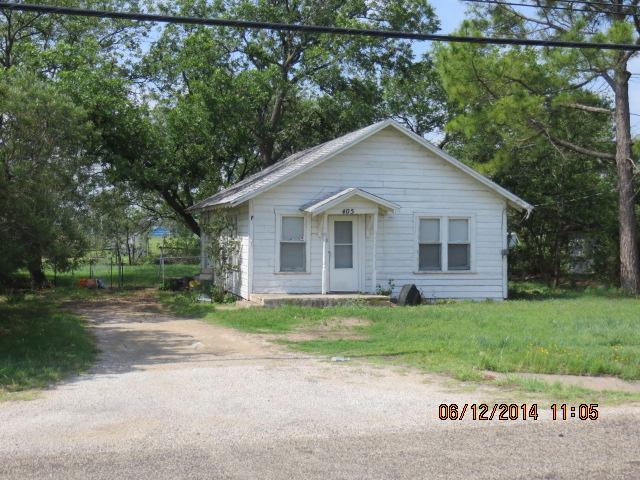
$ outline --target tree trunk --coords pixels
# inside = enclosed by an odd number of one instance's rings
[[[127,235],[126,246],[127,253],[128,259],[128,263],[131,267],[132,263],[132,250],[130,242],[129,244],[129,239]]]
[[[46,282],[46,278],[43,267],[42,262],[42,258],[39,256],[35,256],[29,260],[27,267],[30,275],[32,287],[35,289],[39,289],[45,286]]]
[[[262,168],[266,168],[274,164],[274,158],[273,154],[274,150],[274,139],[270,137],[258,139],[258,146],[260,158],[261,160]]]
[[[195,234],[200,237],[202,232],[199,225],[194,216],[190,214],[184,206],[169,192],[165,190],[159,190],[159,192],[162,197],[167,203],[172,210],[181,218],[186,226]]]
[[[630,74],[625,63],[616,68],[614,81],[615,87],[616,160],[618,183],[618,194],[620,250],[620,265],[621,285],[622,289],[630,293],[640,294],[640,266],[636,228],[637,224],[634,207],[634,165],[632,155],[632,143],[630,121],[629,94],[629,84]]]

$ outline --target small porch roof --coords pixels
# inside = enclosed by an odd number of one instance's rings
[[[359,197],[369,201],[375,204],[381,209],[386,212],[394,212],[400,209],[399,205],[384,199],[380,197],[355,187],[351,187],[337,192],[331,193],[302,206],[300,210],[307,213],[310,213],[315,216],[333,208],[343,202],[353,197]]]

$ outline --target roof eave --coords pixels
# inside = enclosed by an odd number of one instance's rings
[[[227,207],[234,206],[228,202],[220,202],[222,203],[217,203],[209,205],[200,205],[196,204],[186,209],[187,212],[192,213],[199,213],[203,212]]]
[[[352,187],[336,194],[334,196],[319,202],[301,210],[306,213],[310,213],[314,216],[325,212],[333,208],[343,202],[348,200],[353,197],[358,196],[373,203],[387,212],[394,213],[401,208],[399,205],[355,187]]]
[[[526,211],[528,217],[531,213],[535,207],[517,197],[513,198],[507,198],[507,204],[519,212]]]

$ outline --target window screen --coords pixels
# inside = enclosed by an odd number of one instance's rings
[[[282,217],[282,231],[281,240],[285,241],[304,242],[304,218],[300,217]]]
[[[419,228],[419,271],[439,271],[443,268],[441,260],[442,256],[440,234],[440,219],[420,219]]]
[[[348,269],[353,268],[353,221],[334,221],[334,267],[337,269]]]
[[[452,271],[470,270],[470,251],[469,228],[469,219],[449,219],[448,265],[448,269]]]
[[[280,259],[280,272],[306,272],[306,261],[305,219],[303,217],[283,216],[281,220]]]
[[[306,271],[306,252],[305,243],[286,243],[282,242],[280,246],[280,272],[302,272]]]

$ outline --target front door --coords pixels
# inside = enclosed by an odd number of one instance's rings
[[[358,247],[358,226],[357,217],[353,216],[331,216],[329,228],[330,238],[330,291],[335,292],[357,292],[359,289]]]

